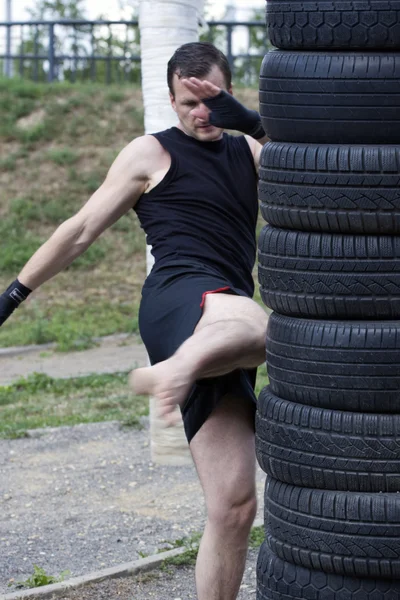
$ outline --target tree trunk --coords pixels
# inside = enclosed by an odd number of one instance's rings
[[[146,134],[157,132],[177,124],[177,119],[169,100],[167,81],[167,62],[176,49],[184,43],[198,41],[199,20],[203,14],[204,0],[140,0],[139,21],[141,40],[142,85],[144,107],[145,129]],[[191,458],[182,423],[177,426],[166,429],[163,424],[155,415],[155,399],[150,399],[150,428],[152,461],[161,464],[179,465],[191,463]],[[147,251],[147,272],[149,273],[153,263],[153,259],[148,246]]]

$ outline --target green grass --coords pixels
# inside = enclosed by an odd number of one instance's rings
[[[2,245],[0,255],[0,272],[7,273],[12,273],[19,270],[20,266],[26,263],[39,246],[45,239],[34,232],[26,229],[20,221],[12,215],[0,220],[0,237]]]
[[[257,373],[257,379],[255,389],[255,393],[257,397],[258,398],[261,391],[264,387],[266,387],[269,383],[267,372],[265,364],[259,367]]]
[[[103,181],[112,161],[122,148],[137,136],[143,134],[143,115],[140,89],[136,87],[125,88],[86,84],[39,84],[18,80],[4,80],[0,78],[0,185],[2,189],[0,200],[0,290],[6,288],[41,244],[49,238],[58,225],[76,213]],[[116,333],[137,331],[137,316],[141,286],[145,278],[145,237],[132,212],[111,228],[64,272],[40,288],[7,322],[0,330],[0,346],[55,342],[61,350],[89,347],[94,337]],[[22,128],[20,118],[28,118]]]
[[[65,577],[71,573],[68,569],[64,571],[57,577],[47,574],[44,569],[35,564],[33,564],[34,570],[32,575],[24,581],[19,581],[15,583],[16,589],[26,588],[28,589],[40,587],[57,583],[64,581]],[[10,588],[13,584],[9,584]]]
[[[10,171],[14,172],[17,167],[18,159],[23,159],[27,157],[28,151],[24,148],[20,148],[16,151],[12,151],[8,153],[5,157],[0,159],[0,172],[3,171],[5,172]]]
[[[0,438],[12,438],[23,437],[28,429],[51,427],[117,420],[127,427],[141,428],[140,417],[149,414],[147,397],[132,395],[127,382],[128,372],[123,373],[91,375],[66,379],[56,379],[43,374],[36,373],[26,378],[22,378],[8,386],[0,386]],[[260,367],[257,382],[256,391],[257,397],[261,390],[268,382],[265,367]]]
[[[9,209],[10,215],[15,215],[18,219],[20,226],[29,226],[37,223],[46,224],[59,224],[71,216],[71,211],[67,203],[71,201],[70,197],[62,195],[58,196],[48,196],[42,193],[37,193],[15,198],[10,200]]]
[[[196,562],[202,535],[203,534],[197,532],[191,536],[176,540],[173,542],[165,542],[169,545],[163,547],[158,550],[159,553],[178,548],[185,548],[184,552],[178,556],[169,558],[163,561],[161,569],[166,570],[172,566],[178,567],[185,566],[194,566]],[[254,549],[258,549],[265,540],[264,526],[252,527],[249,538],[249,548]],[[146,556],[141,553],[142,558]]]
[[[47,152],[47,158],[53,162],[58,165],[68,165],[75,164],[79,159],[79,153],[69,148],[60,148],[58,149],[52,149]]]
[[[25,306],[20,307],[0,330],[0,346],[40,344],[55,342],[59,351],[83,350],[93,346],[93,338],[120,333],[138,333],[138,306],[128,304],[122,305],[100,299],[96,299],[88,304],[84,303],[58,306],[56,305],[46,310],[37,301],[30,303],[29,309]]]
[[[12,438],[23,437],[28,429],[117,420],[124,426],[140,428],[140,417],[148,414],[148,399],[144,397],[134,396],[129,389],[127,382],[127,372],[109,375],[95,375],[66,379],[55,379],[43,374],[33,374],[27,378],[23,378],[9,386],[0,387],[0,438]]]

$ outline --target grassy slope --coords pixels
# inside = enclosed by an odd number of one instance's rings
[[[26,82],[0,80],[0,288],[4,289],[15,277],[23,265],[42,242],[46,240],[59,224],[74,213],[101,184],[114,157],[130,140],[143,133],[143,109],[140,89],[78,85],[39,85]],[[73,347],[88,347],[92,337],[120,332],[137,332],[137,314],[141,286],[145,277],[145,241],[133,212],[123,218],[109,230],[72,266],[36,291],[0,330],[0,346],[56,341],[60,349],[67,350]],[[257,107],[258,95],[257,90],[239,90],[238,97],[250,107]]]

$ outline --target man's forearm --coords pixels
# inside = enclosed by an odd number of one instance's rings
[[[77,219],[72,218],[60,225],[54,233],[37,251],[26,264],[18,276],[18,280],[29,289],[34,290],[67,267],[80,255],[89,247],[92,241],[86,233],[84,229]]]

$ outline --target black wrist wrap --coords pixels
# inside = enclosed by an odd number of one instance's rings
[[[7,289],[4,293],[0,295],[0,327],[5,321],[24,300],[28,297],[32,290],[31,290],[22,284],[16,279]]]
[[[256,139],[259,139],[265,136],[265,132],[262,126],[260,116],[258,112],[254,110],[248,109],[239,102],[234,96],[223,90],[217,96],[203,99],[204,104],[211,110],[210,119],[210,123],[215,126],[225,129],[230,129],[240,131]]]

